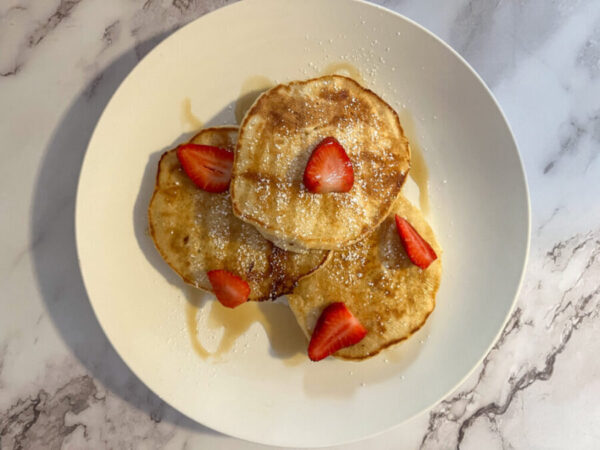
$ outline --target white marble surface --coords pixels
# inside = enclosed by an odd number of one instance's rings
[[[3,0],[0,4],[0,266],[0,448],[179,448],[248,449],[260,446],[223,436],[191,421],[163,403],[134,377],[110,346],[93,315],[80,277],[74,242],[74,200],[78,174],[87,143],[99,115],[121,80],[156,43],[185,23],[229,2],[222,0]],[[600,9],[599,0],[384,0],[379,3],[418,21],[448,42],[474,66],[493,90],[508,117],[521,149],[531,191],[533,222],[531,256],[518,305],[498,343],[473,375],[456,391],[431,410],[385,434],[344,448],[401,448],[526,449],[600,448],[600,339],[600,207]]]

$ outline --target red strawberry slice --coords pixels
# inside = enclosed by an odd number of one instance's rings
[[[247,301],[250,293],[250,288],[247,282],[239,277],[225,270],[212,270],[207,273],[210,282],[214,293],[220,303],[229,308],[234,308]]]
[[[229,185],[234,157],[233,153],[223,148],[189,143],[181,145],[177,149],[177,156],[185,172],[197,186],[206,191],[213,193],[218,193],[226,191]]]
[[[395,215],[396,226],[403,246],[410,260],[416,265],[422,269],[426,269],[431,263],[437,259],[437,255],[428,242],[424,240],[409,222],[397,215]]]
[[[331,304],[325,308],[319,318],[311,338],[308,349],[309,358],[313,361],[319,361],[341,349],[355,344],[361,341],[367,333],[366,329],[348,309],[344,303],[340,302],[336,302]]]
[[[313,151],[305,169],[303,180],[304,184],[308,191],[314,193],[347,192],[352,188],[354,181],[354,174],[352,164],[346,152],[340,143],[334,137],[327,137],[321,141]]]

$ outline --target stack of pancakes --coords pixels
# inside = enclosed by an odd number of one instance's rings
[[[149,207],[150,232],[157,248],[164,259],[186,282],[198,288],[212,290],[206,272],[217,269],[224,269],[246,280],[251,288],[250,300],[263,301],[287,294],[289,303],[303,331],[309,338],[323,309],[333,302],[343,302],[368,331],[360,343],[339,350],[334,356],[351,359],[361,359],[374,355],[384,348],[408,337],[422,326],[434,307],[441,276],[441,263],[439,257],[425,271],[411,263],[399,239],[394,222],[394,214],[404,217],[440,256],[441,251],[433,233],[420,212],[400,194],[410,167],[410,149],[395,111],[377,95],[349,78],[334,75],[276,86],[261,95],[247,113],[240,127],[211,128],[200,131],[190,142],[224,148],[235,152],[229,191],[221,193],[210,193],[198,188],[182,169],[174,149],[166,152],[160,159],[154,194]],[[354,183],[350,191],[319,194],[310,193],[303,184],[303,174],[312,151],[323,139],[331,136],[338,140],[353,163]]]

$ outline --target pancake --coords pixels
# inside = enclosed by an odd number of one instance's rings
[[[288,295],[289,303],[301,328],[309,339],[322,310],[332,302],[342,301],[368,331],[363,340],[352,346],[340,350],[333,355],[347,359],[362,359],[375,355],[383,349],[407,338],[424,324],[435,305],[435,297],[440,284],[442,270],[440,258],[441,250],[432,230],[418,210],[404,198],[400,197],[395,204],[391,214],[367,239],[334,254],[327,266],[310,278],[299,282],[292,295]],[[434,249],[438,258],[424,271],[410,262],[399,238],[395,225],[394,214],[404,217]]]
[[[198,288],[210,291],[211,287],[206,272],[215,269],[224,269],[241,277],[249,283],[251,289],[250,300],[259,301],[273,299],[290,291],[298,280],[312,273],[324,263],[328,256],[328,251],[312,251],[305,254],[293,253],[280,249],[264,238],[255,228],[235,217],[232,211],[229,193],[209,193],[197,187],[184,172],[174,149],[163,154],[159,162],[155,189],[148,211],[150,232],[156,247],[163,258],[185,282]],[[236,147],[237,127],[205,128],[190,141],[197,144],[216,146],[232,150]]]
[[[262,94],[250,109],[243,120],[237,145],[230,188],[234,214],[253,225],[266,237],[284,248],[296,251],[311,249],[340,249],[362,239],[376,228],[388,215],[393,203],[398,196],[409,169],[410,149],[395,111],[374,93],[348,78],[334,75],[276,86]],[[335,137],[343,146],[352,163],[354,171],[354,185],[348,193],[313,194],[303,186],[303,172],[313,150],[325,137]]]

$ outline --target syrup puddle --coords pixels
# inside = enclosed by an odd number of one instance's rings
[[[216,300],[202,301],[207,296],[201,292],[190,290],[189,300],[186,306],[186,314],[188,329],[192,346],[197,355],[204,359],[213,358],[221,362],[224,356],[232,351],[236,342],[243,335],[256,323],[260,324],[265,331],[270,343],[270,353],[275,357],[283,360],[286,365],[297,365],[306,359],[307,342],[288,305],[274,302],[248,302],[233,309],[224,307]],[[223,332],[221,338],[215,350],[210,352],[202,342],[219,335],[221,328]]]
[[[330,75],[340,75],[349,77],[353,79],[359,83],[364,85],[364,80],[360,72],[356,67],[349,63],[345,62],[337,62],[327,65],[321,72],[321,76]]]
[[[194,131],[199,130],[203,127],[203,123],[198,117],[193,114],[191,106],[191,99],[186,97],[183,101],[182,104],[181,119],[183,123],[189,125]]]
[[[243,82],[235,108],[235,115],[237,124],[241,124],[242,121],[247,111],[253,104],[260,94],[276,85],[272,80],[264,76],[257,75],[248,78]]]
[[[417,134],[413,117],[408,111],[404,110],[398,113],[404,132],[410,144],[411,150],[411,166],[409,175],[418,187],[419,191],[419,206],[424,215],[428,215],[430,210],[429,193],[429,171],[424,158],[422,149],[417,138]]]

